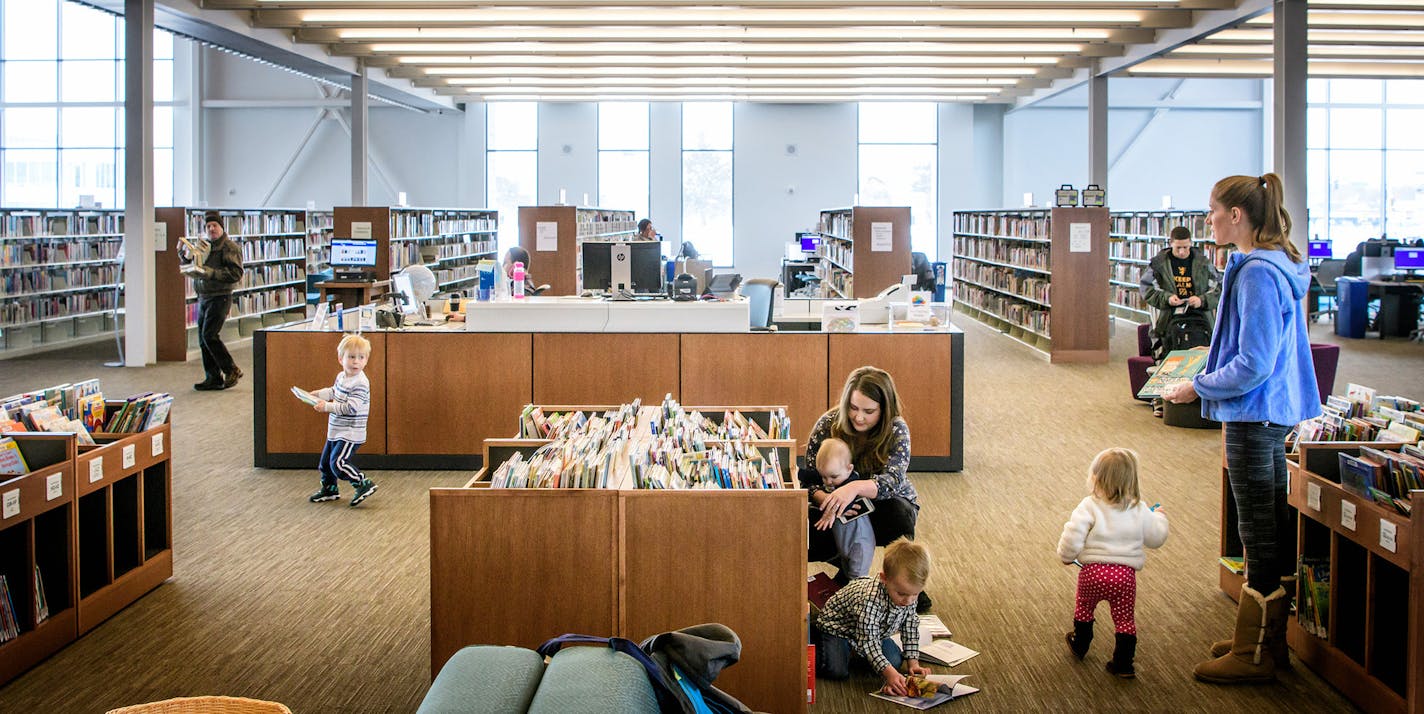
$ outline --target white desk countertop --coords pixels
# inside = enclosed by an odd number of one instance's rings
[[[680,302],[665,300],[608,301],[603,299],[562,296],[558,297],[531,297],[520,301],[470,302],[466,310],[466,330],[476,332],[713,332],[722,333],[749,331],[749,303],[744,300],[721,302]]]

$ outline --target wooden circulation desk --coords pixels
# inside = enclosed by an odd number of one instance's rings
[[[457,324],[440,327],[368,332],[373,352],[366,370],[372,391],[367,441],[359,453],[359,465],[372,469],[473,469],[482,464],[482,440],[511,436],[511,417],[525,404],[617,404],[640,398],[647,404],[659,403],[667,393],[683,404],[787,404],[794,438],[803,446],[815,421],[838,399],[846,377],[855,367],[874,364],[893,375],[911,433],[913,471],[957,471],[963,468],[963,333],[956,328],[935,332],[792,333],[602,332],[475,332]],[[290,395],[291,385],[312,389],[330,386],[339,370],[335,349],[342,333],[310,331],[304,322],[254,333],[254,466],[272,468],[313,468],[326,438],[326,418]]]

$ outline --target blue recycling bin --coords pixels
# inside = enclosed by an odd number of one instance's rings
[[[1335,320],[1335,334],[1343,337],[1364,338],[1368,319],[1369,282],[1363,278],[1341,277],[1336,281],[1337,312]]]

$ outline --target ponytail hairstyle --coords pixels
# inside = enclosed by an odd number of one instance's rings
[[[1211,196],[1220,205],[1226,208],[1239,208],[1254,230],[1253,243],[1254,247],[1283,250],[1293,262],[1300,263],[1303,259],[1299,251],[1290,241],[1291,219],[1283,204],[1283,183],[1276,173],[1268,173],[1259,177],[1236,175],[1222,179],[1214,185]]]

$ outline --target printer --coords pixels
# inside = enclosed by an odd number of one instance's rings
[[[911,297],[910,287],[903,283],[896,283],[886,288],[873,298],[859,300],[859,322],[863,324],[886,324],[892,321],[892,304],[907,305]]]

